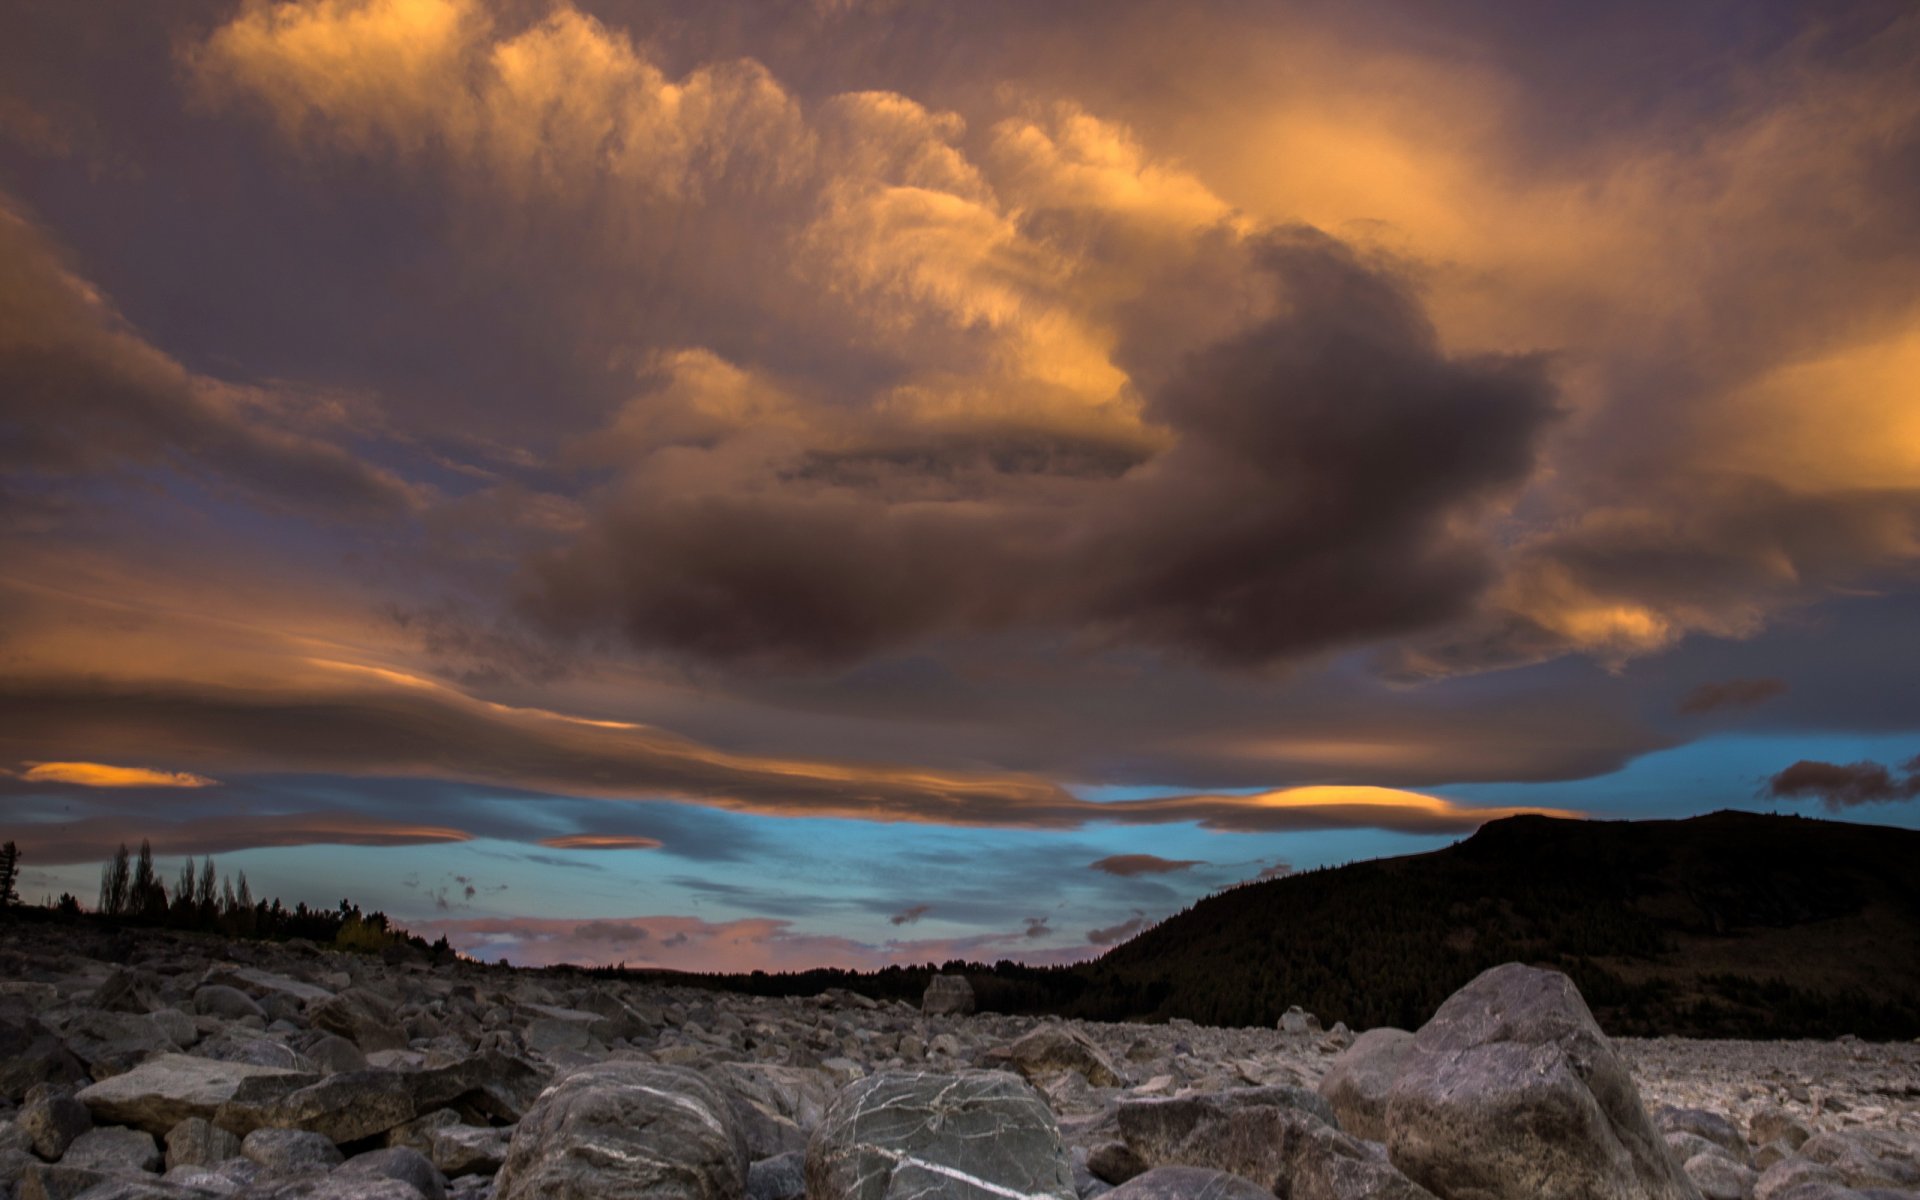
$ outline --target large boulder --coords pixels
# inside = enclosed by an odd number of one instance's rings
[[[1103,1050],[1082,1032],[1062,1023],[1052,1022],[1034,1029],[1011,1044],[1006,1053],[1015,1070],[1030,1080],[1075,1070],[1095,1086],[1116,1087],[1125,1085],[1124,1073]]]
[[[497,1179],[496,1200],[735,1200],[745,1193],[748,1161],[726,1097],[700,1074],[682,1067],[614,1060],[586,1066],[561,1077],[544,1092],[516,1129]]]
[[[244,1136],[258,1129],[303,1129],[319,1133],[340,1144],[384,1133],[414,1118],[418,1114],[407,1078],[397,1073],[370,1070],[335,1074],[290,1091],[251,1097],[245,1087],[216,1111],[213,1123]]]
[[[1644,1108],[1626,1066],[1603,1035],[1571,980],[1559,973],[1510,964],[1486,971],[1447,1000],[1415,1037],[1412,1050],[1392,1086],[1387,1110],[1388,1144],[1393,1163],[1411,1178],[1442,1196],[1494,1200],[1699,1200],[1699,1193],[1672,1157]]]
[[[855,1082],[842,1092],[808,1142],[805,1170],[809,1200],[900,1200],[936,1196],[956,1200],[1074,1200],[1073,1170],[1051,1110],[1029,1084],[1006,1072],[925,1073],[885,1072]]]
[[[1376,1142],[1386,1142],[1386,1111],[1389,1094],[1393,1084],[1412,1049],[1414,1034],[1397,1028],[1377,1028],[1363,1034],[1333,1062],[1319,1087],[1319,1093],[1331,1106],[1343,1131]]]
[[[1155,1167],[1176,1165],[1207,1168],[1254,1181],[1290,1200],[1431,1200],[1430,1194],[1407,1178],[1388,1161],[1384,1148],[1340,1131],[1325,1100],[1311,1091],[1283,1086],[1264,1086],[1176,1097],[1129,1099],[1121,1103],[1116,1119],[1126,1144],[1141,1162]]]
[[[970,982],[964,975],[935,975],[930,980],[922,998],[922,1011],[928,1015],[969,1015],[975,1011],[976,995]]]
[[[232,1100],[245,1081],[265,1078],[300,1079],[296,1073],[239,1063],[230,1063],[171,1053],[83,1089],[76,1098],[88,1107],[97,1121],[133,1126],[164,1137],[176,1124],[190,1117],[212,1118],[223,1104]]]

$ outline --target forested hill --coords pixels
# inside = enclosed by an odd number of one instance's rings
[[[1612,822],[1519,817],[1493,822],[1462,842],[1430,853],[1351,864],[1234,888],[1205,899],[1094,961],[1063,969],[948,963],[971,978],[983,1009],[1142,1021],[1182,1017],[1214,1025],[1270,1025],[1292,1003],[1356,1029],[1385,1025],[1417,1028],[1447,996],[1486,967],[1517,960],[1567,971],[1610,1033],[1715,1037],[1920,1036],[1920,832],[1796,817],[1722,812],[1687,820]],[[726,977],[674,975],[682,982],[767,994],[808,994],[842,986],[879,998],[917,1002],[932,968],[895,968],[865,974],[836,970]]]
[[[1187,1018],[1221,1024],[1268,1024],[1291,1003],[1358,1028],[1389,1024],[1415,1028],[1451,992],[1487,966],[1515,959],[1568,970],[1610,1032],[1712,1036],[1912,1036],[1920,1032],[1920,832],[1792,817],[1724,812],[1680,821],[1609,822],[1517,817],[1490,823],[1464,842],[1427,854],[1359,863],[1235,889],[1210,897],[1075,972],[1083,986],[1063,1007],[1085,1015]]]

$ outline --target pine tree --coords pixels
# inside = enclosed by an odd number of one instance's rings
[[[173,894],[172,902],[173,920],[176,925],[190,925],[192,921],[197,876],[195,860],[189,855],[183,863]]]
[[[165,913],[165,890],[155,870],[150,842],[144,838],[133,871],[128,899],[128,913],[147,919],[157,919]]]
[[[103,867],[98,911],[104,915],[116,917],[127,913],[131,874],[128,847],[122,842],[112,860]]]
[[[8,841],[0,849],[0,908],[8,907],[19,903],[16,887],[18,876],[18,864],[20,855],[14,842]]]
[[[198,884],[194,894],[196,912],[202,923],[210,924],[217,911],[216,904],[217,875],[213,858],[210,854],[203,861]]]

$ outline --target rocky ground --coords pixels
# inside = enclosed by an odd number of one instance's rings
[[[1497,968],[1458,993],[1419,1031],[1349,1032],[1292,1012],[1279,1030],[1079,1023],[972,1014],[964,980],[937,980],[921,1009],[843,994],[774,1000],[461,964],[448,965],[165,934],[88,938],[48,927],[0,926],[0,1200],[233,1196],[369,1200],[675,1197],[833,1200],[1179,1198],[1566,1200],[1831,1200],[1920,1198],[1920,1046],[1853,1042],[1742,1043],[1603,1038],[1565,977],[1521,967]]]

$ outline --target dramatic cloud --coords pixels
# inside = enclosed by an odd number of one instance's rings
[[[1109,856],[1089,864],[1091,869],[1122,877],[1169,873],[1181,871],[1204,864],[1198,860],[1172,860],[1149,854],[1126,854]]]
[[[59,783],[98,788],[201,788],[215,785],[217,781],[188,772],[155,770],[141,767],[129,767],[87,762],[29,762],[18,777],[30,783]]]
[[[1783,694],[1788,690],[1788,685],[1781,679],[1764,678],[1760,679],[1742,679],[1704,683],[1689,691],[1679,702],[1678,711],[1684,714],[1697,715],[1724,709],[1754,707]]]
[[[65,266],[46,237],[0,197],[0,349],[0,468],[17,486],[119,469],[173,467],[215,486],[240,489],[262,502],[326,515],[401,516],[416,504],[417,491],[387,471],[365,462],[323,436],[329,420],[321,405],[301,406],[269,389],[232,384],[196,374],[141,338],[96,289]]]
[[[1400,0],[760,5],[748,21],[691,0],[189,0],[185,5],[0,5],[0,794],[61,886],[136,828],[181,853],[336,842],[396,849],[276,856],[414,876],[408,900],[477,910],[506,900],[556,924],[458,930],[488,957],[769,966],[1087,953],[1075,933],[1177,906],[1281,856],[1302,866],[1438,843],[1513,812],[1616,814],[1770,798],[1859,807],[1904,797],[1919,771],[1815,761],[1912,731],[1920,703],[1901,655],[1920,595],[1920,89],[1920,15],[1881,0],[1665,7]],[[774,923],[622,917],[633,900]],[[882,844],[910,863],[979,863],[977,879],[853,858]],[[1050,895],[1006,897],[1042,844]],[[956,937],[889,943],[919,911]],[[1747,781],[1803,755],[1755,798]]]
[[[1799,761],[1770,777],[1764,793],[1778,799],[1820,799],[1828,809],[1836,811],[1864,804],[1891,803],[1920,797],[1920,756],[1902,764],[1903,779],[1883,764],[1869,761],[1843,764],[1806,760]]]
[[[550,848],[576,850],[633,850],[658,849],[664,844],[658,839],[635,835],[575,834],[540,838],[539,844]]]
[[[917,923],[927,913],[932,910],[932,906],[928,904],[916,904],[889,916],[889,923],[896,926]]]
[[[1264,881],[1286,877],[1295,873],[1295,869],[1292,864],[1283,861],[1271,864],[1263,868],[1254,878],[1258,881]]]

